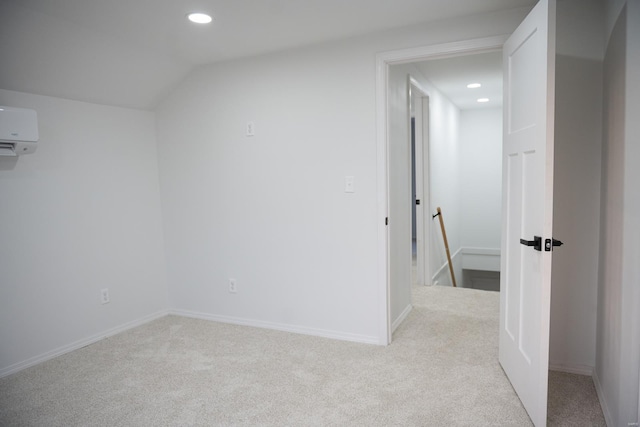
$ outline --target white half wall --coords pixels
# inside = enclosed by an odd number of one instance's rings
[[[96,340],[116,331],[163,314],[168,309],[161,220],[154,119],[154,113],[0,90],[0,105],[35,109],[38,114],[40,139],[36,153],[15,158],[0,158],[0,377],[28,366]],[[101,288],[109,288],[111,302],[101,306],[100,293]]]

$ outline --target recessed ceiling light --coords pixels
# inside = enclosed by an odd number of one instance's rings
[[[473,89],[481,87],[481,84],[479,83],[471,83],[467,85],[467,88]]]
[[[484,103],[489,102],[489,98],[480,98],[476,100],[478,101],[476,102],[480,103]]]
[[[204,13],[196,12],[194,13],[190,13],[186,16],[191,22],[201,24],[206,24],[211,22],[213,18],[209,15]]]

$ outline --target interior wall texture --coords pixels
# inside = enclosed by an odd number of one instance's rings
[[[0,158],[0,376],[6,375],[40,361],[89,343],[123,328],[165,313],[168,307],[161,218],[154,115],[150,112],[98,105],[43,96],[0,90],[0,105],[35,109],[38,114],[40,140],[36,153],[15,158]],[[108,287],[111,303],[101,305],[100,290]]]
[[[483,108],[479,109],[461,111],[460,118],[460,217],[459,221],[460,231],[460,247],[467,248],[476,248],[500,250],[501,243],[502,177],[502,108]]]
[[[604,53],[604,8],[601,0],[564,0],[557,3],[555,139],[554,192],[554,237],[566,243],[554,251],[552,269],[550,336],[549,361],[551,369],[590,375],[595,365],[596,320],[599,244],[601,155],[602,133],[602,65]]]
[[[429,83],[426,89],[430,95],[429,136],[429,159],[430,189],[429,202],[431,215],[435,215],[439,206],[441,210],[450,252],[457,280],[461,279],[461,259],[456,256],[461,246],[461,166],[461,142],[460,138],[461,128],[460,110],[445,96]],[[452,286],[452,280],[449,272],[444,240],[438,218],[432,219],[430,215],[426,220],[431,221],[430,250],[430,264],[432,271],[430,277],[441,286]]]
[[[640,115],[640,105],[638,88],[640,71],[640,2],[628,1],[619,8],[621,2],[607,2],[607,16],[618,14],[609,33],[604,68],[603,164],[601,224],[600,267],[598,295],[597,346],[595,378],[605,416],[609,425],[631,425],[639,420],[640,322],[637,308],[640,301],[640,271],[638,265],[640,251],[637,237],[640,233],[640,198],[636,187],[640,177],[637,167],[640,156],[640,150],[637,143],[640,133],[637,119]]]
[[[567,55],[557,55],[556,61],[555,161],[554,170],[554,237],[564,242],[563,246],[556,248],[553,253],[551,303],[550,366],[555,369],[590,375],[595,363],[595,353],[599,241],[601,144],[602,90],[602,61]]]
[[[181,312],[221,320],[260,323],[281,328],[367,342],[384,342],[387,332],[380,329],[379,316],[384,312],[378,274],[378,232],[377,189],[375,58],[377,52],[511,33],[528,9],[516,9],[497,13],[439,22],[250,59],[200,67],[179,86],[157,110],[160,177],[171,305]],[[344,193],[344,176],[355,176],[355,193]],[[245,127],[248,120],[255,123],[256,135],[245,137]],[[238,293],[228,293],[228,278],[237,278]]]

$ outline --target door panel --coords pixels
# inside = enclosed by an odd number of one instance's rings
[[[500,336],[500,362],[536,427],[546,425],[547,401],[551,258],[551,252],[521,245],[520,239],[532,240],[537,236],[552,238],[554,73],[555,61],[555,0],[541,0],[505,44],[503,49],[504,79],[503,207],[503,215]]]
[[[428,96],[419,86],[417,81],[411,77],[410,82],[411,100],[414,112],[415,154],[413,160],[415,167],[415,180],[416,190],[415,199],[420,200],[420,204],[416,205],[416,284],[420,286],[431,283],[431,276],[428,265],[428,254],[426,244],[429,231],[430,219],[429,215],[428,158]]]

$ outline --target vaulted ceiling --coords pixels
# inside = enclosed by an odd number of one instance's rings
[[[436,20],[532,5],[534,0],[236,0],[0,0],[0,88],[98,103],[152,110],[195,66],[282,50]],[[213,24],[198,26],[190,23],[184,18],[190,11],[204,11],[214,16]]]

